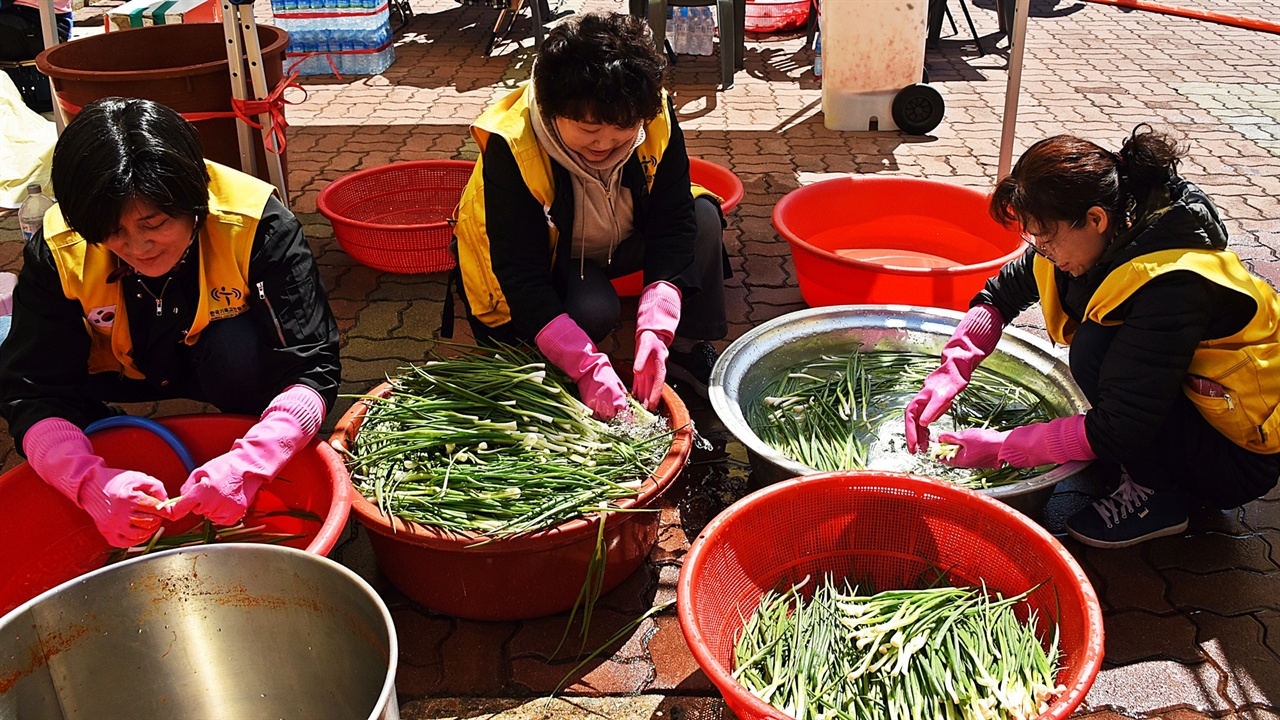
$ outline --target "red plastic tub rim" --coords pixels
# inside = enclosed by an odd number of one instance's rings
[[[115,37],[110,33],[103,33],[61,43],[41,52],[36,59],[38,69],[50,77],[61,80],[100,82],[119,82],[135,79],[141,81],[172,79],[214,73],[227,73],[228,61],[224,53],[220,60],[191,64],[178,64],[164,67],[136,70],[94,70],[64,67],[58,64],[62,55],[79,52],[81,48],[72,44],[88,41],[102,44],[108,41],[94,41],[95,38]],[[283,55],[289,41],[287,32],[271,25],[260,25],[259,30],[275,37],[261,48],[263,58],[276,54]],[[154,25],[136,29],[151,33],[150,37],[155,38],[156,31],[177,36],[193,34],[189,28],[209,26],[208,22],[188,24]],[[220,28],[216,29],[217,46],[226,42]],[[169,40],[161,35],[160,40]]]
[[[977,264],[927,268],[884,265],[839,255],[813,245],[798,236],[790,227],[786,221],[791,205],[804,199],[809,190],[825,182],[859,182],[876,181],[883,182],[889,178],[847,176],[819,181],[788,192],[775,206],[772,216],[774,227],[789,243],[828,262],[866,272],[917,277],[927,277],[951,275],[970,275],[980,272],[984,273],[997,271],[1007,263],[1018,258],[1026,250],[1020,245],[1004,256]],[[959,185],[944,183],[950,188],[985,199],[989,196],[975,189]],[[916,178],[891,178],[903,184],[926,184],[932,188],[939,183]]]
[[[332,222],[338,222],[349,226],[372,231],[436,230],[447,227],[451,224],[447,221],[406,225],[376,224],[348,218],[333,211],[329,206],[329,198],[338,190],[349,184],[360,181],[370,176],[383,174],[395,170],[406,170],[418,167],[451,168],[465,168],[469,171],[474,168],[476,162],[467,160],[424,160],[393,163],[357,171],[337,179],[322,189],[317,198],[317,207],[322,214]]]
[[[389,516],[367,499],[349,480],[348,484],[353,512],[368,522],[366,526],[379,533],[411,544],[442,549],[468,548],[468,552],[505,554],[510,552],[510,542],[519,542],[525,549],[550,548],[575,542],[585,535],[596,533],[599,520],[598,513],[578,518],[541,531],[496,540],[473,548],[469,546],[491,539],[486,536],[472,533],[457,533],[406,521],[396,516]],[[636,497],[617,501],[616,506],[620,509],[647,507],[657,500],[674,481],[688,461],[692,447],[693,427],[687,409],[671,386],[663,386],[661,406],[667,408],[669,424],[675,431],[667,454],[653,475],[645,481]],[[330,439],[336,455],[342,456],[362,423],[370,401],[361,398],[339,420]],[[628,520],[629,513],[615,513],[608,514],[605,524],[606,529]],[[392,390],[391,382],[385,382],[368,391],[367,396],[384,397]]]
[[[677,609],[679,623],[687,644],[698,664],[718,688],[724,685],[734,685],[743,689],[736,702],[744,702],[756,717],[788,720],[792,719],[748,692],[733,679],[730,673],[708,649],[709,645],[693,613],[692,568],[698,571],[705,566],[705,556],[726,525],[731,525],[737,515],[754,510],[756,502],[775,494],[792,492],[798,484],[816,482],[835,483],[843,480],[849,488],[859,487],[865,477],[872,481],[889,480],[924,488],[936,494],[966,496],[984,505],[988,511],[1024,528],[1042,542],[1060,548],[1058,555],[1070,570],[1084,599],[1088,627],[1104,628],[1099,601],[1083,569],[1056,539],[1033,521],[1005,504],[974,491],[942,481],[910,474],[874,471],[837,471],[806,475],[770,485],[741,499],[715,517],[697,536],[684,560],[677,584]],[[1090,680],[1070,688],[1052,703],[1048,711],[1038,716],[1035,720],[1066,720],[1083,701],[1100,668],[1104,654],[1103,633],[1094,633],[1080,653],[1085,666],[1078,668]]]

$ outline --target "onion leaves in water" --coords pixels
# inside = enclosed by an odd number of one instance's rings
[[[985,488],[1011,484],[1041,472],[1044,468],[975,471],[949,466],[926,456],[910,457],[902,437],[903,409],[937,365],[937,357],[910,351],[856,351],[846,356],[826,356],[794,366],[764,388],[750,405],[747,415],[748,424],[759,439],[785,456],[821,471],[874,469],[912,472],[940,477],[966,487]],[[942,430],[980,427],[1003,430],[1055,418],[1046,402],[1024,386],[979,365],[966,388],[953,401],[950,411],[934,428]]]

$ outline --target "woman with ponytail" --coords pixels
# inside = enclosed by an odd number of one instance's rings
[[[1213,203],[1199,188],[1176,174],[1182,151],[1173,139],[1142,124],[1113,152],[1075,136],[1059,135],[1033,144],[995,189],[989,206],[993,217],[1007,227],[1020,228],[1029,247],[981,290],[942,353],[943,362],[906,409],[908,444],[914,452],[929,445],[928,425],[945,412],[976,366],[996,347],[1003,326],[1038,301],[1052,341],[1070,346],[1070,372],[1092,405],[1087,413],[1001,432],[979,429],[940,434],[938,441],[962,446],[950,463],[965,467],[1031,467],[1074,460],[1094,460],[1117,480],[1116,490],[1067,519],[1067,531],[1080,542],[1097,547],[1123,547],[1185,530],[1192,507],[1233,508],[1268,493],[1280,476],[1280,298],[1268,283],[1250,273],[1227,245],[1227,232]]]

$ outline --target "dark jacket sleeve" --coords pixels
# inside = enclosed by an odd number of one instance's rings
[[[81,390],[87,381],[90,341],[80,303],[65,297],[54,261],[42,234],[38,232],[24,247],[24,262],[14,294],[10,334],[0,347],[0,410],[7,422],[17,450],[23,454],[23,438],[32,425],[51,417],[63,418],[81,427],[110,414],[104,403],[86,398]]]
[[[1182,383],[1198,344],[1213,333],[1215,308],[1224,308],[1222,290],[1209,281],[1191,272],[1176,271],[1147,282],[1108,317],[1122,321],[1103,358],[1100,369],[1097,401],[1086,415],[1086,431],[1091,447],[1101,460],[1122,463],[1147,451],[1181,391]]]
[[[646,202],[636,205],[643,208],[636,219],[635,226],[644,239],[644,284],[662,280],[670,281],[684,292],[697,292],[700,278],[694,269],[694,246],[697,227],[693,199],[690,188],[690,163],[683,135],[675,116],[674,108],[669,101],[668,106],[671,119],[671,137],[655,172],[653,183]]]
[[[1006,325],[1039,300],[1039,290],[1033,273],[1033,264],[1036,254],[1029,248],[1023,255],[1005,264],[996,276],[987,281],[983,289],[971,300],[970,307],[980,304],[987,304],[995,307],[1000,313]]]
[[[250,305],[262,337],[269,350],[263,361],[266,377],[277,393],[294,384],[302,384],[317,390],[330,410],[334,407],[340,380],[339,333],[311,250],[304,238],[300,222],[273,195],[268,201],[254,239],[248,274],[251,297]]]

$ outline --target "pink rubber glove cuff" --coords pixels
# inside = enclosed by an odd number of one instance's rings
[[[1053,463],[1057,464],[1070,461],[1080,461],[1097,459],[1092,450],[1085,431],[1085,415],[1081,414],[1042,423],[1037,423],[1017,428],[1010,432],[999,453],[999,458],[1013,467],[1026,468]]]
[[[636,348],[633,370],[632,393],[646,409],[654,410],[660,398],[666,375],[666,361],[680,316],[681,293],[673,284],[660,280],[645,287],[640,297],[637,316]]]
[[[576,383],[583,403],[592,410],[595,415],[605,420],[609,420],[626,407],[626,389],[612,367],[606,355],[599,352],[586,334],[567,313],[562,313],[545,326],[535,337],[535,342],[540,350],[552,364],[564,371]]]

